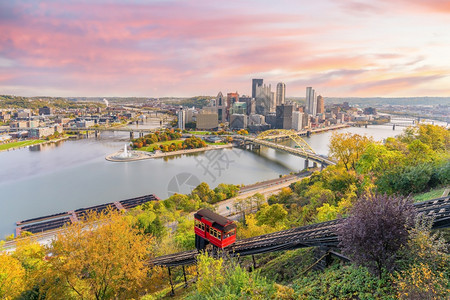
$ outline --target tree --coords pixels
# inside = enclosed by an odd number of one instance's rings
[[[28,290],[22,295],[23,298],[30,299],[36,298],[40,293],[39,286],[42,280],[42,275],[47,271],[49,266],[45,259],[46,252],[44,246],[40,245],[36,240],[31,237],[23,239],[17,240],[16,249],[11,255],[20,262],[25,272],[24,279]]]
[[[258,211],[256,215],[256,219],[258,220],[258,225],[262,225],[266,224],[272,227],[275,227],[279,225],[284,223],[286,220],[287,214],[288,214],[281,204],[275,204],[271,205],[263,205],[260,211]]]
[[[25,288],[25,271],[19,261],[7,253],[3,252],[4,253],[0,253],[0,299],[13,299],[20,295]]]
[[[359,199],[352,208],[350,217],[346,219],[338,226],[337,231],[341,248],[344,254],[354,259],[356,263],[367,267],[376,274],[381,277],[383,269],[392,271],[395,265],[395,256],[398,250],[408,242],[408,229],[412,227],[414,220],[415,211],[411,199],[397,196],[391,196],[375,194],[367,194]]]
[[[192,196],[197,195],[203,202],[212,203],[214,198],[214,191],[210,189],[208,184],[204,182],[201,182],[197,187],[192,190],[191,194]]]
[[[330,152],[330,156],[336,159],[343,164],[347,171],[351,169],[355,170],[356,162],[358,161],[365,149],[368,144],[373,142],[373,138],[356,134],[346,133],[338,133],[334,132],[332,136],[330,142],[329,150]]]
[[[149,257],[149,247],[152,241],[151,237],[145,235],[139,230],[133,227],[119,212],[109,211],[104,213],[97,214],[93,213],[89,214],[85,222],[80,222],[73,224],[57,235],[57,239],[53,241],[49,250],[49,262],[51,267],[45,278],[45,287],[47,296],[60,299],[72,297],[83,299],[103,299],[135,297],[137,292],[144,284],[147,276],[148,268],[146,262]]]

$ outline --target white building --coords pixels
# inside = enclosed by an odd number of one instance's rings
[[[304,113],[302,112],[297,111],[293,111],[292,114],[292,129],[296,130],[297,131],[301,131],[303,128],[303,121]]]
[[[178,122],[177,124],[177,128],[182,129],[180,130],[185,130],[186,116],[186,111],[184,109],[180,109],[177,113]]]

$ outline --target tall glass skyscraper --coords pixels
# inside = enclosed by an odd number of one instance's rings
[[[263,84],[263,79],[252,79],[252,98],[256,98],[256,89],[257,87],[261,87]]]
[[[317,100],[315,90],[311,87],[307,87],[306,90],[306,113],[315,116],[317,115]]]

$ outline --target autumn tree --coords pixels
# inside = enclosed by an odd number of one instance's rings
[[[45,274],[48,269],[49,265],[46,261],[45,257],[46,255],[45,247],[41,245],[31,236],[30,237],[18,239],[16,245],[16,250],[11,255],[20,262],[25,272],[24,279],[27,289],[21,296],[22,298],[29,299],[39,299],[39,295],[41,294],[40,287],[42,280],[43,274]]]
[[[0,253],[0,299],[14,299],[18,296],[24,291],[25,287],[25,271],[20,262],[16,259],[7,253],[3,252],[4,253]]]
[[[209,185],[207,183],[203,182],[202,183],[192,190],[191,194],[192,196],[197,195],[203,202],[212,203],[214,199],[214,191],[210,189]]]
[[[369,144],[373,142],[373,137],[362,136],[358,134],[347,133],[339,133],[335,132],[332,136],[330,142],[329,151],[331,157],[337,159],[339,163],[343,164],[347,171],[352,169],[354,170],[357,162],[363,153],[367,146]]]
[[[286,218],[288,214],[281,204],[276,204],[270,205],[264,204],[261,209],[257,212],[256,216],[257,222],[258,220],[258,225],[261,225],[266,224],[272,227],[276,227],[282,225],[286,220]]]
[[[339,225],[337,231],[342,251],[360,265],[366,266],[380,277],[384,268],[389,271],[393,270],[396,254],[402,246],[407,245],[409,233],[407,229],[411,228],[414,222],[415,211],[410,198],[373,194],[367,194],[359,199],[352,208],[350,216]]]
[[[149,247],[152,241],[151,237],[143,234],[118,212],[109,211],[101,214],[90,213],[85,221],[73,224],[57,235],[57,237],[52,243],[48,253],[50,268],[46,275],[44,287],[48,297],[62,299],[72,298],[87,299],[103,299],[137,297],[137,292],[145,285],[148,269]]]

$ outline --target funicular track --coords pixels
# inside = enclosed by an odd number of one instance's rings
[[[256,254],[316,246],[321,246],[336,247],[338,243],[338,238],[336,234],[336,227],[343,219],[336,220],[304,226],[236,241],[236,243],[225,249],[229,256],[244,256]],[[414,204],[418,214],[423,214],[427,216],[434,217],[433,229],[450,227],[450,196],[448,196]],[[165,266],[169,267],[193,264],[196,262],[197,250],[192,250],[158,257],[153,259],[151,263],[155,265]]]

